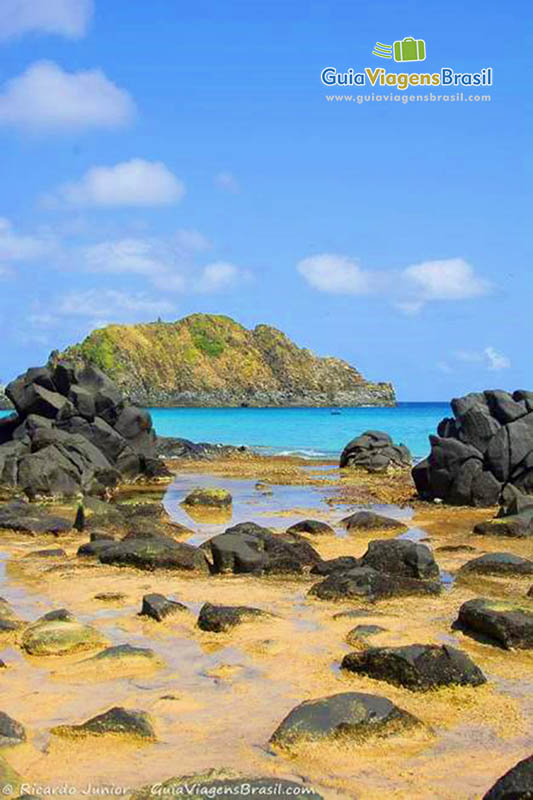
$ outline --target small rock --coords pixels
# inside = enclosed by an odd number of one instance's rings
[[[466,685],[479,686],[487,681],[481,670],[471,661],[468,655],[457,649],[446,645],[440,646],[415,644],[407,646],[389,648],[385,647],[370,648],[362,652],[354,652],[345,656],[341,665],[343,669],[418,691],[422,691],[448,685]]]
[[[91,664],[95,663],[140,660],[147,663],[154,662],[159,662],[159,659],[153,650],[149,648],[136,647],[129,644],[122,644],[124,645],[112,646],[107,648],[81,662],[83,664]]]
[[[187,607],[179,602],[168,599],[164,595],[155,593],[144,595],[142,602],[141,616],[148,616],[157,621],[160,622],[165,618],[179,611],[188,611]]]
[[[42,619],[25,629],[22,639],[22,646],[29,654],[38,656],[61,655],[97,648],[106,644],[105,638],[96,630],[88,625],[84,625],[75,621],[58,619]]]
[[[318,520],[306,519],[291,526],[287,529],[286,533],[295,533],[317,535],[335,535],[334,529],[326,523]]]
[[[26,558],[33,557],[62,557],[66,556],[66,552],[61,548],[57,548],[53,549],[47,549],[43,550],[33,551],[29,553],[25,556]]]
[[[476,524],[473,529],[474,534],[499,537],[520,538],[527,538],[533,536],[533,510],[528,510],[512,516],[499,517]]]
[[[198,488],[187,494],[183,504],[196,506],[195,505],[215,507],[226,507],[232,504],[232,497],[230,492],[224,489],[216,488]]]
[[[386,631],[386,629],[378,625],[366,624],[361,624],[356,626],[346,635],[345,640],[349,645],[358,646],[363,641],[370,637],[382,632]]]
[[[78,548],[77,555],[80,557],[97,557],[106,549],[115,544],[115,542],[111,540],[98,539],[96,540],[92,540],[82,545]]]
[[[390,735],[421,724],[417,718],[395,705],[385,697],[369,694],[348,692],[334,695],[304,702],[293,709],[281,723],[270,738],[272,744],[288,749],[299,741],[342,738],[363,741],[374,734],[381,736]]]
[[[150,716],[145,711],[130,710],[120,707],[114,707],[109,710],[94,717],[82,724],[72,726],[64,725],[51,729],[54,734],[66,736],[74,736],[116,734],[136,737],[144,739],[155,740],[155,733]]]
[[[371,511],[359,511],[342,519],[341,523],[346,527],[349,532],[362,531],[389,530],[394,530],[400,532],[407,532],[408,526],[395,519],[384,516]]]
[[[195,571],[201,573],[208,573],[208,564],[204,554],[200,549],[185,543],[180,543],[170,538],[161,537],[154,539],[131,539],[113,543],[109,546],[101,549],[98,555],[101,563],[147,570],[165,569],[180,571]]]
[[[106,602],[120,601],[124,600],[128,596],[123,593],[110,591],[111,592],[102,592],[95,595],[94,599],[100,600]]]
[[[500,777],[488,792],[484,795],[483,800],[531,800],[533,797],[533,755],[522,760]]]
[[[477,548],[469,545],[465,545],[461,544],[462,545],[444,545],[436,548],[435,551],[438,552],[476,552]]]
[[[115,536],[103,530],[96,529],[96,530],[91,531],[90,536],[90,542],[103,541],[111,541],[111,542],[115,541]]]
[[[530,609],[511,602],[478,598],[465,602],[460,608],[458,618],[455,625],[466,632],[470,632],[486,637],[500,644],[507,649],[533,649],[533,614]]]
[[[218,632],[225,632],[244,622],[252,621],[260,617],[269,617],[273,615],[260,609],[243,606],[222,606],[205,603],[200,611],[197,624],[199,628],[205,631]]]
[[[340,468],[347,467],[362,468],[370,472],[380,472],[385,471],[390,467],[396,469],[404,469],[410,467],[412,462],[411,455],[407,447],[402,444],[396,445],[386,432],[370,430],[365,432],[348,443],[341,454],[340,461]]]
[[[26,735],[25,730],[22,724],[14,720],[3,712],[0,712],[0,747],[15,745],[20,743],[26,741]]]

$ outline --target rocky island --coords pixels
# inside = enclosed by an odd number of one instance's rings
[[[259,325],[250,331],[227,316],[196,313],[177,321],[127,325],[110,325],[94,331],[82,342],[69,347],[63,353],[53,352],[50,358],[52,367],[61,360],[97,367],[107,374],[136,405],[149,407],[196,406],[253,406],[257,407],[280,406],[393,406],[396,402],[393,384],[367,381],[355,367],[338,358],[317,356],[307,349],[298,347],[282,332],[267,325]]]

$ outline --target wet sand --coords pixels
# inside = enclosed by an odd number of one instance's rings
[[[300,463],[297,459],[251,459],[179,464],[179,476],[165,494],[165,507],[172,518],[195,531],[179,538],[198,544],[231,524],[249,519],[278,531],[305,517],[328,521],[337,534],[308,537],[323,558],[363,554],[370,539],[385,537],[377,532],[347,535],[339,520],[358,507],[371,507],[408,524],[407,538],[428,541],[444,574],[445,590],[440,597],[399,598],[374,604],[325,602],[306,596],[316,577],[276,578],[237,576],[196,577],[168,572],[151,573],[103,565],[75,556],[84,534],[32,538],[1,532],[0,594],[29,622],[51,609],[66,607],[81,621],[93,625],[110,643],[152,648],[158,664],[124,662],[100,670],[85,662],[93,653],[39,659],[26,655],[17,644],[19,634],[0,634],[0,657],[8,666],[0,671],[1,709],[26,726],[28,742],[0,752],[31,788],[67,785],[78,788],[68,796],[86,796],[87,785],[113,787],[119,796],[147,784],[212,768],[230,768],[240,773],[309,781],[326,798],[438,800],[478,800],[500,775],[531,752],[533,721],[533,652],[507,651],[475,640],[451,628],[461,602],[480,595],[524,601],[532,578],[453,578],[456,571],[466,561],[485,552],[505,551],[532,557],[532,541],[472,536],[472,524],[491,515],[488,510],[452,509],[410,501],[413,487],[402,478],[383,480],[355,475],[340,478],[333,465]],[[360,691],[383,695],[423,720],[428,729],[359,745],[307,745],[291,756],[269,749],[268,738],[284,716],[301,701],[344,691]],[[378,624],[386,630],[371,638],[371,645],[401,645],[417,642],[456,645],[468,653],[487,675],[488,685],[418,693],[340,671],[340,661],[353,647],[345,643],[346,634],[358,623]],[[116,704],[152,714],[158,741],[146,744],[114,737],[67,739],[49,733],[54,726],[78,724]],[[205,633],[196,627],[197,610],[206,602],[257,606],[278,617],[247,623],[225,634]],[[234,496],[232,515],[191,517],[180,504],[191,488],[206,485],[228,488]],[[143,593],[159,592],[185,604],[188,609],[160,623],[138,616]],[[64,548],[67,557],[24,557],[47,546]],[[467,544],[476,552],[439,551],[439,546]],[[119,600],[95,599],[102,592],[120,593]],[[360,616],[335,616],[359,608]],[[270,484],[255,488],[257,480]]]

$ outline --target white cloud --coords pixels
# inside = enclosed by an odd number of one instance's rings
[[[319,254],[298,262],[296,269],[314,289],[332,294],[355,295],[353,296],[374,294],[387,299],[401,312],[408,315],[416,315],[429,301],[451,301],[463,300],[487,294],[493,290],[491,284],[477,275],[469,263],[459,258],[425,262],[407,267],[402,270],[364,270],[358,260],[337,254]]]
[[[79,38],[85,34],[91,19],[93,11],[93,0],[2,0],[0,7],[0,39],[6,39],[28,33],[58,34],[73,39]]]
[[[36,260],[50,253],[54,247],[54,241],[49,238],[24,235],[17,233],[14,229],[10,221],[4,218],[0,218],[0,268],[4,272],[9,271],[5,268],[14,262],[28,262]]]
[[[195,291],[202,293],[207,293],[220,291],[226,289],[247,278],[247,273],[230,263],[224,262],[215,262],[205,266],[202,271],[195,285]]]
[[[133,294],[111,289],[103,290],[97,288],[84,291],[74,291],[66,294],[59,300],[58,311],[61,315],[99,318],[120,319],[133,317],[138,314],[155,316],[171,313],[175,310],[173,304],[166,300],[149,297],[142,293]]]
[[[184,184],[161,162],[151,162],[137,158],[111,166],[94,166],[87,171],[79,181],[60,186],[52,197],[69,205],[80,206],[100,206],[104,207],[125,206],[150,206],[174,203],[183,197],[185,190]]]
[[[511,362],[509,358],[498,352],[493,346],[489,346],[484,349],[484,354],[488,360],[489,364],[489,369],[493,371],[497,371],[510,368]]]
[[[201,268],[196,266],[185,257],[184,251],[175,247],[175,242],[157,239],[127,238],[118,240],[106,241],[85,247],[79,251],[82,263],[89,272],[112,274],[129,274],[142,276],[149,280],[155,287],[166,291],[198,293],[213,293],[226,289],[247,278],[247,272],[228,262],[214,262]],[[188,242],[198,247],[200,240]]]
[[[310,285],[321,291],[334,294],[349,294],[356,295],[367,294],[371,289],[371,283],[369,275],[363,271],[356,260],[343,256],[332,254],[321,254],[301,260],[297,265],[297,269]]]
[[[30,132],[75,131],[97,127],[118,128],[131,120],[135,112],[133,100],[127,92],[114,84],[98,69],[68,73],[52,61],[40,61],[30,65],[24,73],[6,82],[0,95],[0,125],[9,125],[26,129]]]
[[[424,300],[462,300],[486,294],[491,290],[490,284],[475,274],[473,267],[461,258],[454,259],[429,261],[407,267],[402,274],[404,278]]]
[[[240,191],[240,187],[238,181],[232,173],[228,171],[222,171],[217,174],[214,179],[215,184],[218,188],[231,193],[237,193]]]

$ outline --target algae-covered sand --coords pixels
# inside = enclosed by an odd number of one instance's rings
[[[410,502],[406,484],[396,478],[339,477],[332,465],[309,470],[302,462],[244,458],[198,468],[181,466],[164,502],[174,517],[194,531],[192,539],[197,545],[234,522],[249,518],[280,532],[304,517],[329,522],[335,533],[308,537],[323,559],[364,554],[370,538],[385,538],[376,531],[347,535],[339,520],[364,502],[405,522],[411,538],[428,540],[447,582],[441,596],[396,598],[376,603],[322,601],[307,595],[317,576],[197,575],[114,567],[75,555],[87,535],[73,532],[61,536],[60,544],[67,556],[33,557],[30,552],[57,544],[59,539],[40,535],[38,540],[7,532],[2,533],[4,574],[0,591],[20,618],[32,622],[52,609],[67,608],[76,620],[97,632],[94,649],[55,655],[30,655],[22,649],[23,632],[0,633],[2,710],[26,726],[27,742],[2,751],[9,767],[23,777],[28,794],[40,786],[72,785],[72,796],[82,797],[89,787],[112,787],[123,795],[170,778],[221,768],[241,774],[309,782],[323,798],[479,800],[497,778],[529,753],[533,718],[531,651],[507,651],[476,640],[451,627],[463,602],[480,595],[533,605],[526,597],[528,578],[473,576],[452,580],[460,565],[476,555],[503,549],[496,539],[471,536],[472,525],[489,515],[488,510],[452,509]],[[372,638],[372,646],[395,646],[415,643],[452,644],[464,650],[486,674],[487,684],[476,687],[454,687],[419,693],[340,670],[341,658],[355,646],[346,644],[346,635],[360,622],[382,627]],[[362,692],[381,695],[424,722],[421,728],[363,742],[303,742],[290,754],[271,747],[268,740],[283,718],[300,702],[342,692]],[[154,724],[155,741],[116,735],[63,737],[51,730],[78,725],[116,706],[143,711]],[[199,609],[205,603],[254,606],[274,615],[249,621],[224,633],[203,632],[196,625]],[[232,491],[232,519],[219,521],[216,515],[195,521],[180,503],[191,489],[206,484]],[[189,609],[159,622],[139,615],[142,596],[156,592],[180,601]],[[94,657],[107,648],[127,644],[151,654],[126,650],[99,663]],[[531,555],[531,545],[522,540],[507,544],[517,555]],[[256,488],[257,478],[269,482],[270,495]],[[120,499],[136,503],[144,497],[129,493]],[[439,550],[464,545],[476,550]]]

